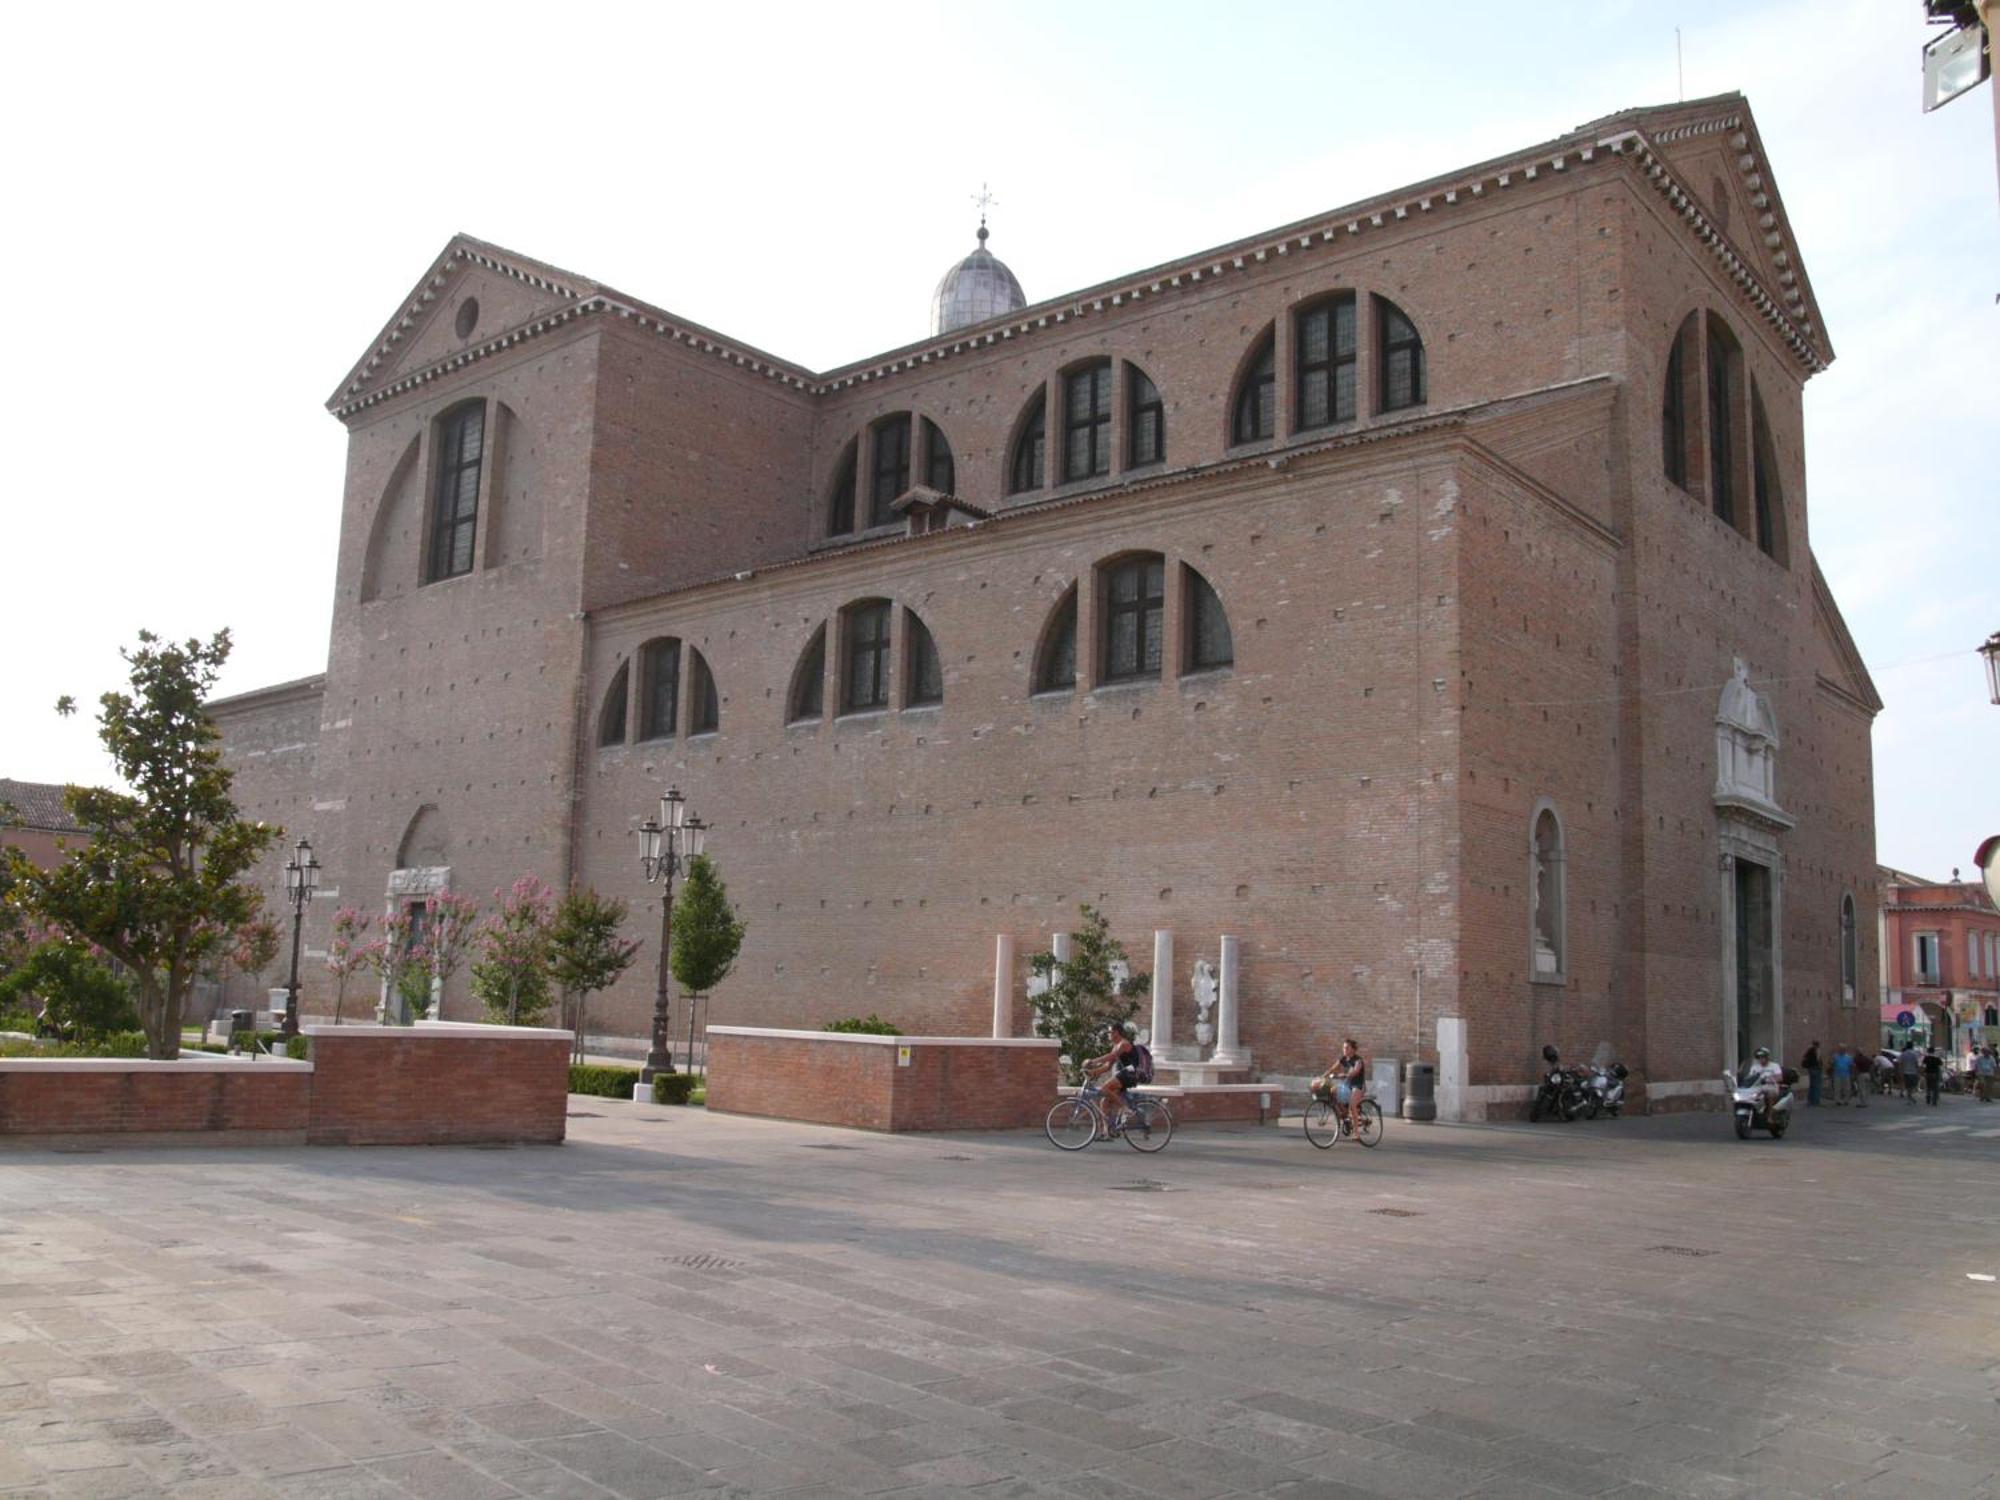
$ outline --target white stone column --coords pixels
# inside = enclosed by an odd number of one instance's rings
[[[1151,1031],[1150,1046],[1156,1058],[1164,1058],[1172,1045],[1173,1029],[1173,934],[1171,930],[1156,930],[1154,937],[1153,966],[1151,981]]]
[[[1250,1063],[1249,1053],[1241,1046],[1239,1036],[1239,989],[1240,943],[1237,937],[1225,935],[1220,938],[1220,964],[1217,1042],[1210,1061],[1225,1067],[1247,1067]]]
[[[992,996],[992,1037],[1005,1038],[1011,1035],[1013,1004],[1012,984],[1015,965],[1015,942],[1010,934],[1001,934],[996,936],[995,963]]]
[[[1052,934],[1051,951],[1056,961],[1056,970],[1051,976],[1052,981],[1058,979],[1066,969],[1072,956],[1073,948],[1073,938],[1071,933],[1065,931]]]

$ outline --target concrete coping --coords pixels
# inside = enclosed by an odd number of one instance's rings
[[[1158,1097],[1172,1097],[1262,1094],[1281,1095],[1286,1091],[1276,1083],[1245,1083],[1220,1085],[1136,1085],[1127,1092]],[[1078,1085],[1061,1085],[1058,1091],[1065,1094],[1075,1094],[1081,1091]]]
[[[1029,1048],[1058,1050],[1061,1044],[1055,1039],[1033,1038],[999,1038],[983,1036],[911,1036],[729,1026],[709,1026],[707,1035],[725,1035],[758,1038],[896,1046]]]
[[[308,1036],[393,1037],[431,1036],[457,1036],[522,1040],[574,1039],[569,1030],[444,1021],[421,1021],[412,1026],[387,1025],[374,1023],[341,1025],[322,1023],[301,1025],[301,1033]]]
[[[135,1073],[140,1072],[193,1073],[228,1072],[248,1069],[310,1074],[315,1070],[310,1062],[270,1056],[257,1058],[206,1053],[184,1054],[176,1060],[163,1061],[141,1058],[0,1058],[0,1073],[13,1072]]]

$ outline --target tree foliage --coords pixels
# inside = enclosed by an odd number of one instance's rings
[[[548,938],[549,973],[562,995],[563,1024],[574,1032],[574,1054],[580,1062],[583,1052],[587,1001],[590,995],[610,986],[632,963],[640,947],[638,940],[622,938],[619,931],[629,911],[626,901],[604,897],[589,887],[572,887],[556,906]]]
[[[130,985],[91,946],[61,935],[48,936],[30,948],[0,981],[0,1011],[20,1010],[36,1014],[42,1029],[65,1041],[96,1042],[111,1034],[138,1030],[138,1017]]]
[[[397,910],[382,917],[380,938],[363,949],[364,963],[378,976],[384,988],[384,1019],[388,1024],[409,1025],[414,1021],[413,1011],[423,1009],[428,1000],[429,974],[427,949],[418,938],[417,924],[407,910]]]
[[[434,983],[425,997],[425,1004],[434,994],[437,1005],[442,1005],[445,986],[469,956],[476,934],[480,907],[474,899],[445,892],[430,895],[425,903],[424,944],[429,977]]]
[[[1031,972],[1047,986],[1030,998],[1036,1036],[1056,1038],[1061,1044],[1061,1061],[1065,1079],[1072,1084],[1082,1082],[1082,1066],[1111,1026],[1129,1019],[1138,1010],[1138,997],[1150,983],[1145,974],[1131,973],[1120,983],[1113,965],[1129,968],[1123,946],[1109,935],[1107,918],[1087,902],[1080,905],[1081,926],[1071,934],[1073,948],[1067,962],[1059,961],[1053,951],[1034,954],[1030,961]]]
[[[671,974],[691,996],[712,991],[730,971],[739,952],[746,928],[728,902],[726,887],[712,860],[704,854],[691,860],[683,890],[673,906],[671,922]]]
[[[222,764],[218,732],[202,708],[230,651],[229,633],[223,630],[206,642],[164,643],[150,632],[140,632],[138,647],[122,652],[129,669],[129,691],[108,692],[99,698],[99,737],[128,791],[70,787],[64,801],[88,840],[54,869],[40,870],[17,851],[8,851],[18,899],[69,935],[102,948],[132,975],[150,1056],[162,1060],[178,1056],[185,1004],[205,958],[257,912],[257,892],[241,879],[281,834],[280,829],[242,819],[230,794],[231,774]],[[74,701],[64,698],[57,711],[73,712]]]
[[[365,971],[371,967],[367,934],[373,920],[368,913],[351,906],[342,906],[335,911],[325,961],[326,969],[334,978],[336,991],[335,1024],[342,1024],[345,992],[350,977],[357,971]]]
[[[549,887],[534,876],[524,876],[506,893],[494,891],[495,911],[478,930],[472,972],[472,990],[494,1021],[511,1025],[538,1024],[551,1000],[549,976],[549,930],[553,920],[553,895]]]

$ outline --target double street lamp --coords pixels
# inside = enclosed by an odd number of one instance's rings
[[[671,920],[674,878],[703,850],[707,825],[697,816],[688,815],[684,796],[672,785],[660,799],[657,817],[649,816],[640,829],[642,840],[642,867],[646,882],[663,884],[661,926],[651,1047],[642,1074],[642,1082],[650,1083],[658,1073],[673,1073],[669,1016]]]
[[[287,894],[294,907],[294,928],[286,1007],[281,1033],[288,1038],[298,1035],[299,962],[303,912],[317,888],[320,868],[308,839],[301,837],[285,870]]]

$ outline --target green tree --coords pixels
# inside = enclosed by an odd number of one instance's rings
[[[623,900],[603,897],[590,887],[572,887],[556,906],[548,938],[549,974],[562,994],[563,1024],[574,1032],[573,1054],[579,1063],[583,1058],[587,1001],[590,995],[612,985],[633,961],[640,947],[639,941],[618,935],[629,909]]]
[[[132,974],[150,1057],[167,1060],[178,1056],[185,1004],[204,958],[257,912],[256,891],[241,879],[282,833],[276,828],[242,819],[230,794],[232,775],[222,764],[218,732],[202,707],[231,648],[226,629],[207,642],[163,643],[150,632],[140,632],[138,647],[124,651],[131,691],[108,692],[99,699],[99,736],[128,792],[70,786],[64,800],[87,837],[62,865],[43,871],[10,849],[13,874],[29,907],[72,937],[97,945]],[[56,705],[61,714],[75,711],[67,696]]]
[[[701,995],[712,990],[728,975],[739,952],[746,928],[728,902],[726,887],[711,859],[703,854],[690,862],[683,892],[674,905],[671,922],[671,972],[687,995],[691,1039],[694,1007]]]
[[[335,911],[325,963],[336,984],[335,1025],[342,1025],[345,989],[351,974],[371,967],[371,948],[366,935],[372,921],[369,914],[355,907],[343,906]]]
[[[1052,951],[1035,954],[1030,960],[1031,972],[1047,986],[1030,998],[1036,1036],[1056,1038],[1061,1044],[1061,1062],[1065,1079],[1072,1084],[1082,1082],[1082,1064],[1111,1026],[1129,1019],[1138,1009],[1138,997],[1150,983],[1144,974],[1129,973],[1121,984],[1112,966],[1127,965],[1123,946],[1110,936],[1105,915],[1086,902],[1080,905],[1081,926],[1072,933],[1072,949],[1068,962],[1060,962]]]
[[[418,936],[417,924],[407,909],[398,909],[382,918],[382,937],[362,950],[364,964],[377,975],[384,988],[383,1019],[386,1024],[411,1025],[428,1003],[430,984],[427,951]]]
[[[32,1009],[42,1025],[65,1041],[92,1042],[115,1032],[131,1032],[140,1024],[129,983],[109,966],[89,945],[61,936],[51,936],[34,945],[0,982],[0,1012]]]
[[[494,892],[495,911],[479,929],[472,971],[472,990],[494,1021],[508,1025],[537,1024],[550,1002],[549,929],[553,919],[553,897],[549,886],[532,876],[524,876],[505,894]]]

